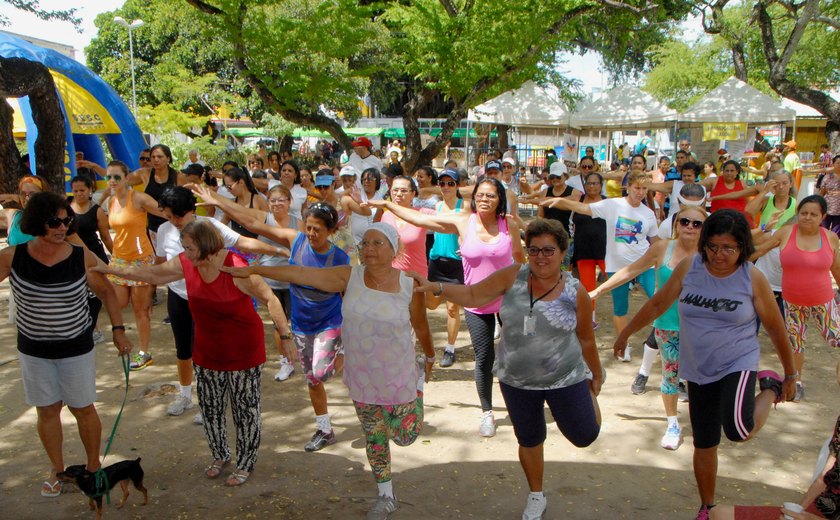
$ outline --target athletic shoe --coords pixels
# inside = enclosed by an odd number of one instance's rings
[[[281,356],[280,361],[280,368],[278,372],[274,375],[274,380],[278,382],[287,380],[290,376],[294,373],[295,369],[292,363],[285,356]]]
[[[199,412],[197,412],[193,419],[193,424],[199,425],[203,425],[204,423],[203,416],[200,410]]]
[[[642,374],[638,373],[635,378],[631,386],[631,392],[635,395],[640,395],[646,392],[646,384],[649,378],[649,377]]]
[[[498,340],[500,338],[501,332],[501,326],[497,324],[496,325],[494,329],[494,334],[493,336],[494,340]]]
[[[625,348],[625,352],[623,357],[618,359],[621,361],[627,363],[631,362],[631,357],[632,347],[628,344]]]
[[[306,452],[311,452],[318,451],[329,445],[335,444],[336,440],[333,430],[327,433],[317,430],[310,440],[304,447]]]
[[[94,330],[92,334],[94,344],[99,344],[104,342],[105,341],[104,334],[99,330]]]
[[[173,416],[178,416],[182,415],[185,411],[194,407],[194,405],[191,399],[181,395],[178,395],[171,403],[167,410],[167,414]]]
[[[684,381],[680,380],[678,384],[678,393],[679,397],[678,398],[680,402],[688,402],[689,400],[686,383]]]
[[[399,504],[395,498],[382,495],[380,495],[377,499],[373,507],[366,516],[367,520],[385,520],[389,519],[391,514],[399,508]]]
[[[443,357],[439,363],[439,367],[449,367],[453,365],[456,359],[455,351],[449,352],[451,351],[444,351]]]
[[[130,370],[134,371],[138,371],[143,369],[150,365],[155,364],[151,354],[147,352],[140,354],[136,354],[131,361],[129,366]]]
[[[496,423],[492,411],[488,411],[490,412],[483,413],[479,429],[479,434],[484,437],[491,437],[495,436],[496,432]]]
[[[710,520],[710,511],[715,506],[702,505],[698,511],[696,518],[696,520]]]
[[[782,396],[783,390],[783,383],[784,379],[778,374],[771,370],[766,370],[758,372],[757,377],[759,384],[760,391],[770,389],[775,393],[774,405],[784,400]]]
[[[163,324],[171,324],[171,319],[169,315],[167,315],[162,321]]]
[[[161,302],[157,294],[157,292],[156,291],[153,295],[152,303],[154,307],[155,306],[159,305]]]
[[[805,394],[804,387],[801,382],[796,382],[796,388],[795,395],[793,399],[793,402],[799,402],[803,399]]]
[[[540,520],[542,519],[547,507],[547,501],[544,495],[540,496],[529,494],[528,500],[526,504],[526,507],[522,515],[522,520]]]
[[[681,443],[681,429],[678,424],[673,424],[667,428],[666,432],[663,436],[660,443],[663,448],[669,450],[677,450]]]

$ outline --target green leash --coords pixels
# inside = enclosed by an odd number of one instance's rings
[[[107,442],[105,451],[102,458],[103,460],[107,457],[123,412],[127,397],[129,385],[129,363],[127,354],[120,356],[125,378],[125,390],[120,410],[117,415],[109,438]],[[94,474],[97,493],[91,497],[94,498],[105,495],[107,503],[110,506],[110,489],[109,480],[101,465],[100,467]]]

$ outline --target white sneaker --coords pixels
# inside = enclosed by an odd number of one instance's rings
[[[547,501],[544,495],[540,496],[529,494],[528,500],[524,511],[522,515],[522,520],[540,520],[542,519],[547,507]]]
[[[483,413],[479,429],[479,434],[484,437],[491,437],[495,436],[496,432],[496,424],[494,416],[491,410],[490,412]]]
[[[276,381],[284,381],[288,379],[295,371],[294,367],[284,355],[280,361],[280,367],[279,371],[275,374],[274,379]]]
[[[376,501],[373,507],[366,516],[366,520],[386,520],[390,518],[391,514],[399,508],[399,505],[395,498],[380,495]]]
[[[501,334],[501,327],[498,323],[494,324],[496,325],[494,329],[494,340],[498,340],[500,338]]]
[[[179,394],[171,403],[167,410],[167,414],[173,416],[179,416],[183,414],[185,410],[192,409],[194,405],[191,399],[183,396]]]
[[[627,363],[631,362],[631,357],[632,347],[628,344],[625,348],[625,352],[623,357],[618,359],[623,362]]]
[[[203,425],[204,423],[203,417],[201,411],[200,411],[198,412],[197,412],[193,419],[193,424],[199,425]]]
[[[677,450],[681,443],[681,429],[678,424],[674,424],[667,429],[661,440],[661,447],[668,450]]]

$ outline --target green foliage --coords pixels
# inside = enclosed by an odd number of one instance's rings
[[[138,108],[137,121],[143,132],[156,135],[161,135],[175,133],[188,134],[192,134],[195,129],[200,129],[207,121],[207,116],[203,117],[177,110],[171,103],[162,103],[156,107],[142,106]]]
[[[76,16],[77,9],[73,8],[62,10],[45,10],[40,7],[38,0],[3,0],[4,3],[8,4],[13,8],[33,14],[43,20],[50,21],[54,20],[72,23],[80,33],[81,31],[80,25],[82,20]],[[11,23],[8,17],[0,12],[0,26],[7,26]]]
[[[240,164],[244,164],[245,154],[238,149],[228,146],[224,139],[217,140],[214,144],[207,135],[185,142],[179,133],[171,133],[160,136],[160,142],[170,147],[174,158],[173,167],[180,169],[188,157],[188,152],[193,149],[197,150],[201,159],[207,165],[219,170],[224,162],[230,160],[235,161]]]
[[[280,139],[285,136],[291,135],[297,126],[294,124],[286,120],[281,116],[272,114],[265,114],[262,120],[262,127],[264,131],[264,136]]]

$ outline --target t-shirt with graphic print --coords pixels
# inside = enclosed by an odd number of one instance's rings
[[[605,263],[607,272],[615,272],[637,260],[647,251],[649,244],[647,238],[656,236],[657,230],[657,223],[653,211],[643,204],[637,207],[631,206],[624,197],[599,201],[590,205],[593,217],[606,220],[607,238]]]

